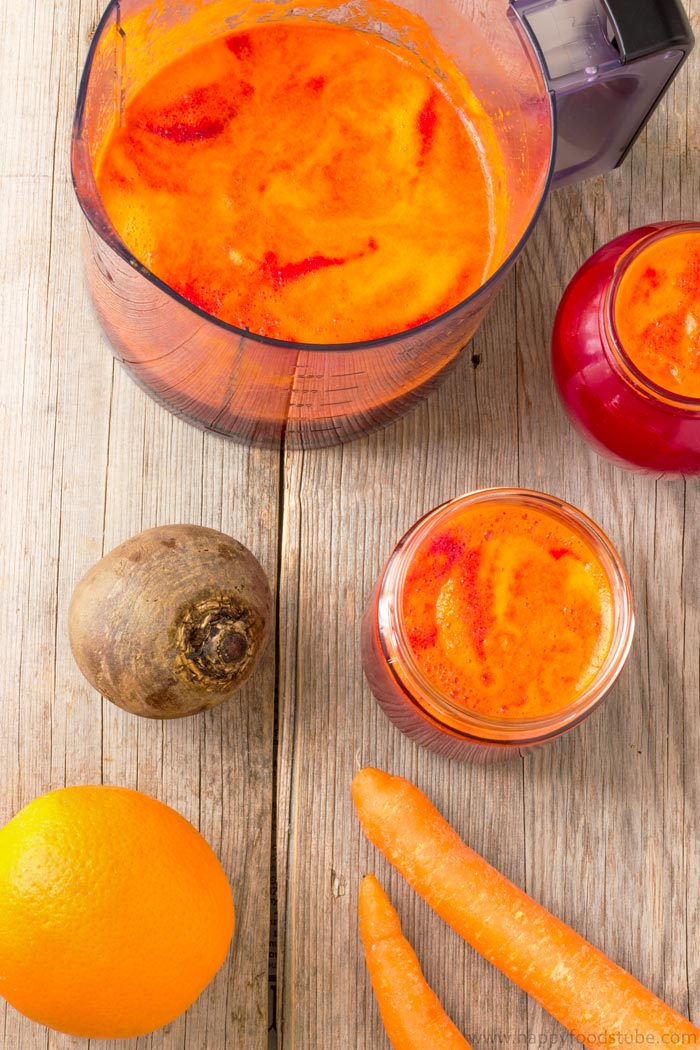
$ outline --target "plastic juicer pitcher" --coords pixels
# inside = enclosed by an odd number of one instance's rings
[[[403,0],[401,8],[375,0],[301,0],[293,5],[276,0],[111,0],[92,42],[80,88],[72,142],[72,169],[77,195],[86,218],[83,251],[88,284],[97,313],[118,358],[140,385],[167,408],[197,425],[244,442],[311,447],[352,439],[392,420],[417,403],[442,379],[472,336],[532,230],[549,189],[607,171],[619,165],[693,46],[692,32],[679,0]],[[508,205],[499,266],[478,290],[435,319],[382,339],[342,344],[286,342],[237,328],[196,307],[153,274],[128,248],[111,224],[97,190],[95,174],[101,147],[136,92],[181,52],[232,30],[277,18],[300,16],[376,33],[395,44],[416,50],[409,27],[400,21],[402,9],[424,20],[439,50],[458,66],[491,120],[503,155]]]

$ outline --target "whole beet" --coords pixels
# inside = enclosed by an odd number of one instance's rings
[[[122,543],[93,566],[77,584],[69,606],[69,636],[73,655],[87,680],[112,702],[130,712],[147,717],[165,719],[194,714],[217,705],[228,699],[250,676],[266,643],[271,616],[271,596],[268,580],[260,564],[247,548],[222,532],[194,525],[168,525],[147,530]]]

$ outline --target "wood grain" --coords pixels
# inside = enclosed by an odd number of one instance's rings
[[[698,591],[691,552],[696,541],[698,481],[659,481],[622,472],[601,460],[572,432],[557,403],[549,368],[549,341],[554,312],[568,279],[591,252],[620,232],[659,217],[700,218],[697,115],[700,63],[695,53],[621,171],[552,195],[524,254],[460,367],[436,396],[390,430],[326,454],[285,457],[286,522],[282,560],[294,569],[283,577],[281,626],[283,722],[287,741],[281,763],[280,875],[286,874],[284,967],[279,1022],[285,1050],[328,1045],[376,1050],[388,1047],[361,963],[357,962],[356,904],[360,875],[373,869],[387,887],[430,979],[451,1015],[476,1046],[578,1046],[575,1040],[446,929],[362,840],[348,798],[348,784],[357,766],[372,763],[415,779],[475,849],[680,1010],[698,1019],[697,916],[698,780],[690,773],[698,753],[699,665]],[[575,733],[506,766],[462,766],[430,755],[402,738],[378,710],[358,672],[357,624],[382,564],[405,529],[425,510],[461,492],[492,484],[517,484],[554,493],[587,511],[615,540],[631,573],[638,623],[633,652],[621,680],[603,708]],[[697,30],[699,7],[688,5]]]
[[[164,723],[138,719],[101,700],[81,677],[68,646],[65,615],[74,584],[94,561],[128,536],[152,525],[178,521],[200,523],[231,533],[254,552],[275,584],[278,546],[279,452],[250,451],[193,429],[160,409],[114,364],[84,291],[79,248],[80,215],[69,176],[68,147],[78,77],[100,11],[98,5],[59,0],[56,4],[1,5],[0,32],[3,41],[0,164],[2,259],[2,371],[0,377],[0,421],[3,447],[0,630],[7,655],[0,668],[0,823],[39,793],[67,784],[104,782],[138,788],[175,807],[199,828],[214,848],[231,880],[238,921],[233,950],[217,978],[186,1015],[154,1035],[110,1045],[148,1050],[196,1048],[267,1048],[267,1037],[275,644],[271,641],[260,670],[231,703],[199,717]],[[1,1003],[0,1044],[5,1050],[84,1050],[92,1042],[45,1031]]]
[[[349,782],[356,768],[369,762],[410,777],[424,789],[475,849],[679,1009],[700,1022],[698,839],[700,726],[700,584],[696,567],[700,482],[659,480],[625,473],[603,462],[574,434],[559,409],[550,375],[548,348],[553,313],[567,281],[590,252],[620,231],[660,218],[700,218],[700,51],[694,54],[621,171],[552,195],[532,238],[470,349],[441,390],[397,425],[349,445],[313,452],[252,451],[195,431],[151,402],[114,363],[86,299],[79,256],[79,218],[68,171],[68,142],[78,77],[101,7],[95,0],[31,1],[0,6],[0,240],[2,493],[0,639],[0,823],[37,794],[66,783],[116,782],[152,793],[182,811],[210,840],[231,878],[239,919],[234,947],[225,968],[189,1013],[153,1036],[111,1044],[121,1050],[260,1050],[267,1045],[267,974],[271,923],[277,934],[276,1046],[281,1050],[384,1050],[387,1046],[360,953],[355,914],[360,875],[373,869],[385,884],[434,987],[475,1048],[579,1045],[441,924],[362,839],[350,805]],[[628,666],[607,703],[583,726],[557,743],[498,767],[459,764],[434,757],[403,738],[379,711],[361,675],[358,622],[381,566],[402,533],[425,510],[468,489],[512,483],[550,491],[585,509],[615,540],[631,573],[638,629]],[[172,521],[200,522],[233,534],[253,550],[278,586],[278,635],[240,699],[203,717],[162,724],[137,720],[100,699],[81,678],[66,643],[66,609],[75,581],[102,553],[141,528]],[[86,1050],[92,1044],[34,1026],[4,1004],[0,1008],[1,1050]],[[696,33],[700,34],[700,0],[687,0]]]

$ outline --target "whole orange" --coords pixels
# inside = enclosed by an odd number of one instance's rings
[[[196,999],[223,963],[233,933],[234,915],[230,886],[217,857],[200,833],[175,810],[138,791],[106,786],[78,786],[58,790],[35,799],[0,830],[0,993],[25,1016],[67,1034],[99,1038],[131,1037],[149,1032],[174,1019]]]

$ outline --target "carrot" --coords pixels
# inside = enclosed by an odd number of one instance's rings
[[[394,1050],[471,1050],[470,1046],[445,1012],[436,995],[426,982],[414,951],[402,933],[399,917],[378,881],[372,874],[362,880],[359,902],[360,931],[368,969],[385,1029]]]
[[[365,834],[428,903],[465,940],[543,1006],[584,1045],[700,1046],[700,1030],[644,987],[639,982],[504,877],[464,843],[423,794],[408,781],[368,767],[355,775],[352,787],[354,803]]]

